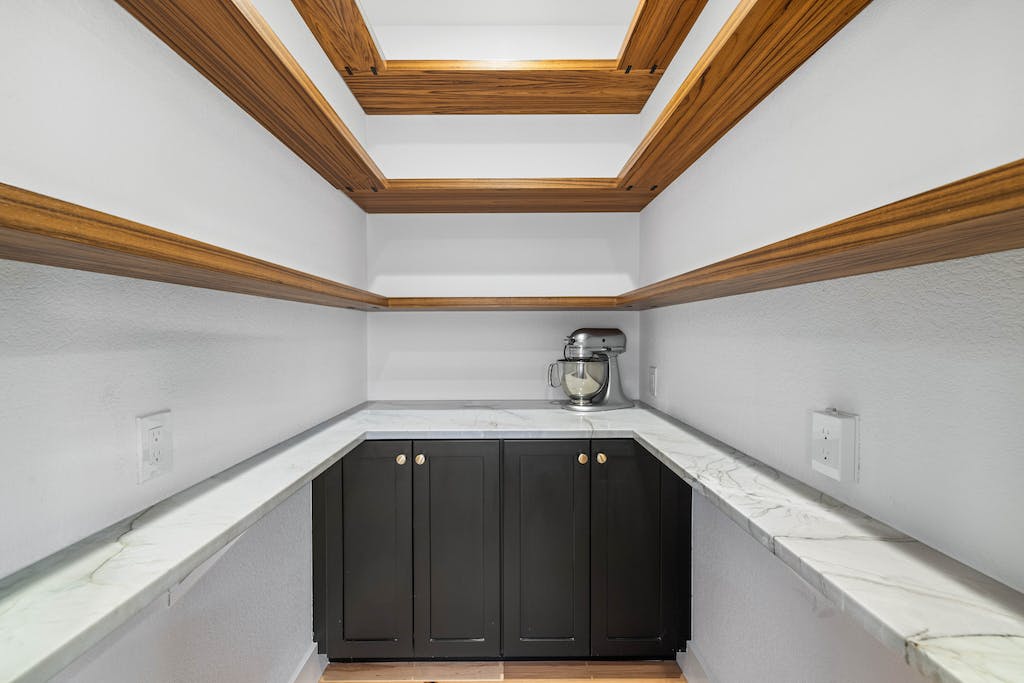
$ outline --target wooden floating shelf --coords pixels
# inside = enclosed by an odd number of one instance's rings
[[[387,307],[387,299],[372,293],[121,218],[8,185],[0,184],[0,258],[178,284],[313,304],[363,310],[379,310]]]
[[[282,142],[334,187],[342,191],[379,189],[387,187],[387,180],[361,145],[249,0],[176,0],[172,2],[155,2],[148,0],[118,0],[119,4]]]
[[[544,296],[534,297],[388,297],[388,310],[397,311],[541,311],[545,310],[564,311],[595,310],[615,310],[620,308],[617,296],[598,296],[594,297],[580,296]]]
[[[617,59],[601,60],[472,61],[468,60],[386,60],[382,56],[355,0],[292,0],[333,65],[367,114],[638,114],[705,5],[707,0],[644,0],[640,2]]]
[[[385,297],[26,190],[0,184],[0,254],[2,258],[309,303],[371,311],[456,311],[641,310],[802,284],[1024,247],[1024,163],[1022,159],[705,267],[616,296],[574,297]]]
[[[636,189],[628,191],[618,187],[615,178],[550,178],[542,179],[392,179],[386,192],[357,191],[350,196],[367,213],[503,213],[528,211],[539,212],[635,212],[640,210],[654,197],[652,193]]]
[[[795,236],[625,294],[617,298],[618,306],[645,309],[729,296],[996,252],[1024,247],[1024,159],[1008,164]]]
[[[619,187],[656,188],[663,190],[865,7],[871,0],[742,0],[670,100],[618,176]]]

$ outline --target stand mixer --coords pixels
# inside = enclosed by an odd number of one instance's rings
[[[626,350],[626,338],[622,330],[611,328],[579,328],[566,338],[563,350],[563,359],[551,363],[548,368],[548,381],[551,387],[561,387],[569,399],[562,407],[568,410],[583,412],[592,412],[634,407],[634,402],[627,398],[622,391],[617,357]]]

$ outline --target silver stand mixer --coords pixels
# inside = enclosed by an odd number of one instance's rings
[[[611,328],[580,328],[566,338],[562,359],[551,363],[548,368],[548,380],[551,387],[561,387],[569,399],[562,407],[568,410],[583,412],[592,412],[634,407],[635,403],[627,398],[622,391],[617,357],[626,350],[626,338],[622,330]]]

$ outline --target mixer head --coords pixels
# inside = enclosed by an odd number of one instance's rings
[[[565,339],[564,358],[571,360],[580,360],[593,358],[598,355],[604,357],[621,354],[626,350],[626,337],[621,330],[613,328],[581,328],[576,330]]]

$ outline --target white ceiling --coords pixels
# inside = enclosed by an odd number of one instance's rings
[[[620,25],[624,36],[639,0],[486,0],[359,0],[359,5],[370,26],[401,25],[509,25],[513,26],[532,25]]]

